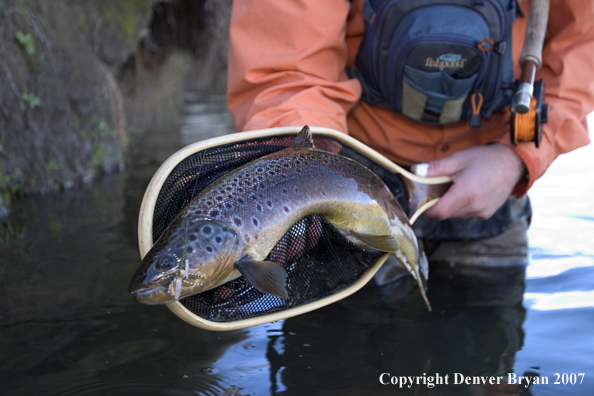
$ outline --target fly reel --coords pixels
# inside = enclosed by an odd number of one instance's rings
[[[542,132],[543,124],[547,123],[548,115],[548,105],[544,102],[545,96],[544,82],[540,80],[534,83],[534,92],[530,101],[528,111],[523,114],[517,111],[516,102],[516,95],[512,96],[510,131],[512,145],[515,146],[520,143],[527,142],[534,142],[538,149],[542,138]]]

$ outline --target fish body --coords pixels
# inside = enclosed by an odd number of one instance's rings
[[[290,227],[307,215],[320,214],[348,238],[359,245],[393,253],[419,282],[419,252],[416,238],[405,214],[393,195],[379,177],[358,162],[339,155],[316,149],[307,126],[297,137],[292,147],[260,158],[228,173],[205,188],[178,215],[144,258],[130,285],[130,291],[139,302],[150,304],[166,303],[211,289],[242,275],[258,290],[286,298],[285,271],[280,265],[264,260]]]

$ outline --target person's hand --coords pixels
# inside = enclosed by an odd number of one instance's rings
[[[435,206],[427,210],[424,215],[440,219],[477,217],[484,219],[491,217],[495,212],[507,199],[515,186],[525,173],[525,166],[523,162],[513,149],[502,144],[490,144],[490,145],[474,147],[460,151],[442,159],[430,162],[427,177],[448,175],[452,177],[453,183],[451,187]]]

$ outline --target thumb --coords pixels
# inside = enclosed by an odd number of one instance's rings
[[[429,167],[427,173],[427,177],[445,176],[449,176],[453,175],[463,169],[463,161],[460,160],[456,154],[452,154],[452,155],[436,160],[429,162]]]

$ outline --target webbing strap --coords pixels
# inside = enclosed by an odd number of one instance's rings
[[[440,120],[444,105],[444,100],[436,98],[428,97],[427,98],[421,119],[428,122],[438,123]]]

